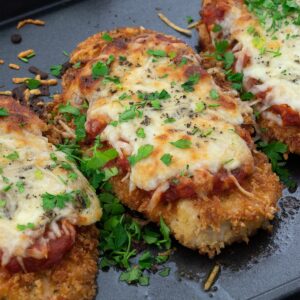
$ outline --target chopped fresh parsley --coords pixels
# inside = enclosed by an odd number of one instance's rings
[[[186,16],[186,21],[189,25],[190,24],[194,21],[192,17],[190,16]]]
[[[169,143],[176,147],[182,149],[184,149],[191,148],[192,142],[190,140],[184,139],[180,139],[174,142],[171,142]]]
[[[9,116],[9,113],[7,109],[2,107],[0,107],[0,117],[4,117]]]
[[[177,120],[174,118],[168,118],[165,120],[164,121],[165,124],[173,123]]]
[[[108,33],[104,33],[101,38],[105,41],[110,42],[114,41],[113,40],[113,39]]]
[[[209,104],[208,107],[211,108],[215,108],[220,106],[220,104],[215,103],[213,104]]]
[[[140,138],[145,138],[146,136],[146,135],[143,128],[138,128],[136,132],[137,136]]]
[[[174,51],[172,51],[168,53],[168,57],[171,59],[174,59],[176,57],[177,53]]]
[[[68,103],[69,104],[64,105],[60,105],[58,109],[60,113],[68,113],[75,116],[79,116],[80,115],[80,111],[79,108],[73,106]]]
[[[158,99],[154,99],[156,100],[153,100],[150,102],[152,107],[155,109],[157,109],[157,110],[161,108],[161,104],[159,100]]]
[[[122,100],[129,99],[132,97],[124,92],[123,94],[119,96],[119,100]]]
[[[128,283],[129,284],[138,283],[140,279],[142,276],[142,272],[138,267],[134,267],[128,270],[129,271],[122,272],[119,278],[120,281],[124,281]]]
[[[210,97],[214,100],[220,99],[219,98],[219,94],[217,90],[215,89],[211,89],[210,93]]]
[[[14,161],[18,159],[19,159],[19,155],[17,151],[15,151],[5,156],[4,157],[10,160]]]
[[[28,79],[25,81],[26,85],[28,88],[28,89],[32,90],[33,89],[37,89],[41,84],[41,82],[40,81],[36,79],[31,78],[29,79]]]
[[[120,83],[120,78],[116,76],[113,77],[109,76],[105,76],[104,80],[103,81],[104,84],[110,82],[112,82],[117,85],[120,85],[121,81]]]
[[[77,173],[73,172],[72,172],[68,174],[68,178],[72,181],[74,181],[78,179],[78,177]]]
[[[126,61],[128,59],[124,56],[119,56],[119,61],[122,62]]]
[[[106,63],[101,62],[103,61],[98,61],[97,63],[93,64],[92,69],[92,76],[94,80],[100,78],[98,77],[103,77],[109,74],[109,69]]]
[[[159,159],[167,166],[169,166],[171,163],[172,159],[172,155],[168,153],[166,153]]]
[[[3,187],[2,191],[6,192],[10,190],[12,188],[13,184],[14,183],[11,183],[7,185],[8,186]]]
[[[147,52],[148,55],[151,55],[155,57],[166,57],[167,55],[166,51],[157,49],[156,50],[154,49],[148,49]]]
[[[182,66],[188,63],[186,62],[188,61],[186,57],[182,57],[181,62],[180,61],[179,66]]]
[[[72,165],[66,162],[61,162],[60,166],[64,169],[68,171],[70,171],[74,168],[71,166]]]
[[[16,184],[16,186],[18,190],[19,193],[23,193],[25,190],[25,186],[24,182],[20,181],[19,180]]]
[[[243,92],[241,95],[241,100],[244,101],[249,101],[253,99],[254,98],[254,94],[250,92]]]
[[[288,149],[287,145],[281,142],[277,141],[272,142],[268,144],[268,143],[261,141],[258,144],[259,148],[267,155],[270,160],[272,166],[272,170],[278,175],[283,183],[288,187],[294,188],[296,185],[295,181],[290,178],[290,175],[288,171],[285,167],[286,162],[284,161],[283,154],[287,152],[289,150]]]
[[[193,74],[195,75],[191,75],[186,82],[181,85],[181,87],[182,87],[184,91],[189,92],[193,92],[194,90],[194,85],[195,85],[199,82],[200,76],[199,74]]]
[[[61,75],[61,72],[63,68],[62,65],[53,65],[51,66],[50,67],[50,72],[53,76],[58,77]]]
[[[145,251],[139,258],[139,265],[142,270],[145,269],[149,269],[153,265],[154,259],[154,258],[150,252],[151,251]]]
[[[165,100],[170,98],[171,97],[169,93],[165,90],[164,89],[159,92],[158,91],[150,93],[143,93],[139,91],[138,94],[138,98],[144,101],[162,100]]]
[[[118,169],[117,167],[114,167],[110,168],[104,168],[103,173],[104,171],[104,176],[103,181],[107,181],[111,178],[117,175],[118,175]]]
[[[220,55],[224,54],[227,49],[228,49],[229,45],[228,41],[226,40],[219,40],[221,41],[217,41],[215,44],[216,53]]]
[[[64,193],[56,194],[45,193],[41,195],[42,199],[42,206],[45,211],[52,210],[55,208],[63,209],[66,205],[66,204],[74,201],[76,196],[77,195],[81,192],[79,191],[71,191],[73,192],[68,192]]]
[[[159,272],[157,273],[162,277],[167,277],[168,276],[170,272],[170,268],[168,267],[166,267]]]
[[[222,30],[222,26],[218,24],[214,24],[214,26],[212,30],[214,32],[220,32]]]
[[[153,151],[154,147],[152,145],[148,144],[141,146],[138,150],[136,155],[132,155],[128,157],[129,164],[133,166],[134,165],[138,162],[150,156],[150,155]]]
[[[114,55],[109,55],[109,57],[106,62],[106,65],[110,65],[115,59]]]
[[[299,21],[300,19],[300,7],[298,3],[294,0],[284,0],[280,1],[276,0],[266,0],[262,1],[252,0],[246,0],[245,2],[249,10],[255,14],[261,24],[266,27],[267,30],[275,32],[275,31],[280,29],[282,25],[288,20],[288,17],[291,17],[291,22],[297,25],[300,25]]]
[[[230,51],[229,51],[225,53],[223,58],[224,64],[224,68],[227,69],[231,68],[233,64],[235,59],[234,54]]]
[[[80,61],[78,62],[74,64],[73,64],[72,68],[77,69],[79,69],[81,66],[81,62]]]
[[[40,169],[36,169],[34,173],[34,175],[35,179],[39,180],[43,179],[44,175],[42,171]]]
[[[104,166],[110,161],[118,157],[118,152],[114,149],[113,148],[106,150],[102,151],[98,151],[96,150],[93,156],[94,157],[88,158],[86,160],[86,167],[89,169],[94,170],[102,168]]]
[[[132,105],[119,115],[119,122],[126,122],[133,119],[138,116],[140,117],[142,112],[137,109],[136,106],[134,106]]]
[[[6,200],[0,199],[0,208],[5,206],[6,204]]]
[[[206,108],[206,104],[205,103],[201,101],[201,102],[196,103],[195,111],[198,113],[199,113],[203,112]]]
[[[27,229],[35,229],[35,225],[34,224],[29,222],[30,223],[25,224],[27,225],[19,224],[17,225],[17,229],[20,231],[25,231]]]
[[[114,127],[117,127],[119,123],[118,121],[112,121],[108,124]]]
[[[52,161],[57,162],[58,159],[55,153],[53,152],[51,152],[50,155],[51,160],[54,160]]]
[[[86,136],[85,124],[86,120],[86,116],[84,115],[80,115],[75,117],[74,123],[76,127],[75,132],[76,137],[76,141],[79,142],[84,140]]]

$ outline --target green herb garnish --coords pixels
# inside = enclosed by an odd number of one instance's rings
[[[168,153],[164,154],[160,159],[166,166],[169,166],[171,163],[172,159],[172,155]]]
[[[171,142],[169,143],[176,147],[182,149],[186,149],[191,148],[192,142],[190,140],[184,139],[180,139],[174,142]]]
[[[113,40],[113,39],[108,33],[104,33],[101,38],[105,41],[110,42],[114,41]]]
[[[7,109],[2,107],[0,107],[0,117],[4,117],[9,116],[9,113]]]
[[[138,162],[150,156],[150,155],[153,151],[154,147],[152,145],[148,144],[141,146],[138,150],[136,155],[132,155],[128,157],[128,159],[129,163],[133,166],[134,165]]]

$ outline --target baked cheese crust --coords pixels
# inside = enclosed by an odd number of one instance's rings
[[[99,33],[82,42],[71,55],[71,63],[80,63],[81,67],[77,69],[71,68],[63,77],[63,93],[57,103],[70,103],[77,107],[88,101],[86,129],[90,140],[98,136],[102,142],[118,151],[119,157],[115,163],[119,170],[119,175],[111,180],[121,201],[133,209],[143,213],[151,220],[157,222],[161,216],[165,219],[175,237],[185,246],[213,255],[219,252],[224,245],[239,240],[244,240],[258,228],[266,224],[273,218],[281,188],[278,178],[272,172],[263,154],[256,152],[248,132],[242,128],[245,119],[252,112],[250,107],[238,99],[235,92],[220,87],[207,72],[202,69],[199,56],[183,42],[173,37],[140,28],[125,28],[105,33]],[[97,76],[97,70],[102,67],[101,75]]]
[[[300,27],[297,22],[298,15],[294,9],[289,7],[289,11],[283,19],[272,18],[272,12],[278,10],[281,14],[283,9],[280,2],[275,7],[263,6],[263,2],[259,3],[254,1],[232,0],[221,1],[217,0],[204,0],[202,6],[201,14],[202,21],[199,27],[201,43],[207,50],[211,50],[216,42],[225,39],[229,41],[236,60],[233,70],[244,73],[243,83],[246,89],[256,95],[256,109],[260,114],[258,120],[262,136],[270,140],[276,139],[285,142],[289,147],[290,152],[300,153],[300,100],[298,90],[300,79],[300,64],[298,51],[300,44]],[[300,2],[296,0],[293,5],[299,6]]]

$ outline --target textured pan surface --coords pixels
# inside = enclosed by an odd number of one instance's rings
[[[204,293],[202,289],[202,283],[214,263],[218,262],[223,266],[219,279],[216,284],[217,291],[211,292],[214,299],[266,299],[281,298],[300,289],[300,237],[296,235],[300,230],[300,187],[296,193],[290,193],[285,189],[280,211],[274,223],[274,232],[270,235],[264,232],[260,232],[250,241],[249,245],[243,244],[235,245],[226,249],[222,255],[210,260],[184,248],[177,246],[177,250],[169,264],[172,270],[170,276],[166,278],[162,278],[158,275],[151,276],[151,282],[149,287],[128,286],[118,282],[119,273],[112,270],[106,273],[101,272],[98,279],[99,289],[97,299],[116,299],[120,300],[131,299],[209,299],[209,293]],[[198,0],[192,0],[188,2],[179,0],[153,0],[149,1],[139,0],[88,0],[84,1],[72,1],[67,4],[44,10],[34,15],[48,22],[44,28],[29,26],[22,29],[23,42],[17,46],[10,43],[10,35],[16,32],[15,23],[3,24],[0,29],[0,58],[6,60],[6,65],[0,65],[0,82],[1,90],[12,88],[11,77],[28,76],[27,65],[20,63],[22,70],[16,71],[8,69],[7,64],[11,62],[18,62],[16,56],[18,52],[31,48],[36,50],[37,56],[31,60],[32,64],[48,72],[50,65],[64,63],[68,59],[62,54],[62,50],[71,51],[81,41],[96,32],[122,26],[134,26],[141,25],[147,28],[165,32],[180,37],[192,46],[197,45],[197,34],[193,32],[193,38],[187,38],[175,32],[160,21],[157,16],[158,7],[172,20],[182,26],[186,26],[185,17],[190,16],[197,20],[200,4]],[[299,158],[291,158],[289,168],[300,183]],[[59,90],[59,87],[53,87],[52,92]]]

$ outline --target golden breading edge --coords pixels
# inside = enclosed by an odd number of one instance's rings
[[[98,244],[98,229],[93,225],[86,227],[82,227],[78,229],[75,243],[73,248],[59,264],[51,269],[34,273],[23,274],[19,273],[11,275],[4,270],[0,268],[0,299],[15,300],[25,299],[28,300],[90,300],[94,298],[96,291],[95,275],[97,274]]]
[[[173,234],[179,242],[188,247],[197,250],[201,253],[207,253],[212,256],[219,252],[224,246],[238,240],[243,240],[248,241],[248,236],[254,233],[258,228],[268,224],[267,220],[272,220],[277,209],[277,201],[280,196],[282,188],[278,178],[271,170],[271,168],[264,154],[260,153],[255,153],[255,170],[251,177],[243,183],[243,188],[255,196],[252,198],[247,198],[236,188],[232,189],[227,193],[199,200],[183,199],[168,203],[162,202],[150,213],[146,210],[147,204],[150,200],[149,196],[139,190],[129,193],[128,186],[128,182],[122,182],[120,176],[112,179],[115,192],[122,202],[132,209],[143,213],[151,220],[155,222],[159,222],[159,217],[162,216],[171,229]],[[201,235],[205,236],[202,241],[196,238]],[[220,239],[225,241],[214,243],[210,242]],[[203,246],[205,240],[209,246]]]

